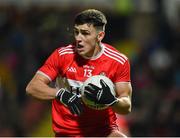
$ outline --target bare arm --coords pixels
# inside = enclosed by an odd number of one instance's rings
[[[50,82],[50,80],[46,77],[41,74],[36,73],[35,75],[29,83],[26,88],[26,93],[38,99],[46,100],[50,100],[55,98],[57,90],[57,89],[49,87],[48,85]]]
[[[118,102],[113,105],[112,107],[113,111],[114,111],[119,114],[129,114],[127,113],[131,112],[131,99],[132,91],[132,87],[130,82],[120,82],[115,84],[116,90],[116,92],[118,96]]]

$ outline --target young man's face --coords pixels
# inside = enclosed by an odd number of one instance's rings
[[[74,28],[74,35],[76,42],[76,49],[79,55],[87,57],[90,57],[94,55],[94,53],[96,50],[98,46],[98,33],[96,29],[93,25],[85,24],[81,25],[75,25]]]

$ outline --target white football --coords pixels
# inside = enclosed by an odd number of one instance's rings
[[[109,106],[102,104],[98,104],[93,101],[90,100],[85,97],[85,95],[84,90],[86,86],[90,83],[91,83],[101,88],[100,79],[103,79],[105,82],[110,88],[111,92],[114,96],[116,95],[115,91],[115,87],[113,83],[108,77],[101,75],[97,75],[93,76],[89,78],[84,82],[82,88],[81,86],[81,91],[82,99],[85,104],[86,105],[90,108],[98,110],[102,110],[107,108]]]

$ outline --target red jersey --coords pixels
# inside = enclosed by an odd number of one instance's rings
[[[87,59],[80,56],[76,53],[74,45],[70,45],[56,49],[50,56],[46,61],[44,65],[37,72],[46,76],[52,81],[59,77],[65,78],[72,89],[71,90],[78,92],[78,88],[82,85],[85,80],[91,76],[95,75],[104,74],[111,79],[113,83],[122,82],[130,82],[130,66],[127,57],[120,53],[114,48],[108,44],[102,43],[101,46],[101,52],[97,56]],[[104,110],[97,110],[91,109],[84,105],[83,111],[80,116],[73,115],[70,110],[57,100],[55,98],[52,102],[52,114],[53,128],[54,132],[60,136],[107,136],[116,126],[117,128],[116,121],[116,116],[110,107]]]

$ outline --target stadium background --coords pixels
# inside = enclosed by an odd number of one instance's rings
[[[108,23],[106,31],[106,36],[104,41],[116,46],[119,50],[127,55],[131,62],[131,73],[133,89],[133,97],[132,102],[133,106],[132,111],[126,118],[131,136],[180,136],[180,59],[180,0],[37,0],[0,0],[0,136],[53,136],[51,125],[51,101],[40,101],[30,97],[25,94],[25,87],[36,71],[40,67],[51,52],[60,45],[67,44],[72,41],[72,22],[75,14],[80,11],[87,8],[96,8],[103,11],[107,15]]]

